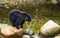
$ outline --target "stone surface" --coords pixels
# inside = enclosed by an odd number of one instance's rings
[[[53,38],[60,38],[60,36],[56,36]]]
[[[0,31],[2,35],[6,36],[10,36],[14,35],[21,36],[23,33],[23,29],[22,28],[18,29],[14,28],[16,27],[8,26],[8,24],[0,24],[0,28],[1,30]]]
[[[55,0],[54,0],[49,1],[53,4],[57,4],[58,2]]]
[[[28,35],[23,35],[23,37],[21,38],[30,38],[30,36]]]
[[[41,38],[37,35],[32,35],[32,38]]]
[[[32,29],[28,28],[24,31],[25,34],[32,35],[34,34],[34,31]]]
[[[60,26],[51,20],[50,20],[42,26],[40,30],[40,32],[44,35],[48,36],[51,35],[51,36],[58,32],[60,30]]]
[[[11,30],[12,29],[7,28],[3,28],[2,27],[1,32],[4,36],[9,36],[14,34],[16,33]]]

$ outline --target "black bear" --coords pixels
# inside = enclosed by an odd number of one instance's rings
[[[25,21],[29,21],[30,22],[32,20],[30,15],[25,12],[15,9],[13,10],[11,10],[9,14],[9,21],[11,22],[12,26],[17,27],[15,28],[19,29],[19,24],[22,29],[23,27],[23,25]]]

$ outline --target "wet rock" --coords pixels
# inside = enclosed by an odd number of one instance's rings
[[[60,29],[60,26],[51,20],[50,20],[42,26],[40,30],[41,34],[45,35],[46,36],[52,36],[58,33]]]

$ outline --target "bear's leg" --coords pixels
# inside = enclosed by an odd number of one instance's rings
[[[20,28],[23,28],[23,25],[20,25]]]
[[[16,23],[17,16],[13,14],[9,14],[9,20],[13,27],[15,27],[15,23]]]
[[[19,24],[15,22],[17,21],[15,20],[11,18],[10,17],[10,21],[13,27],[17,27],[15,28],[19,29],[18,25],[19,27]]]
[[[20,25],[21,28],[23,28],[23,25],[25,21],[23,21]]]
[[[15,26],[18,30],[19,28],[19,24],[15,24]]]
[[[15,27],[15,19],[14,21],[11,17],[10,21],[13,27]]]
[[[15,26],[18,30],[19,29],[19,25],[21,25],[22,21],[22,20],[19,16],[16,21]]]

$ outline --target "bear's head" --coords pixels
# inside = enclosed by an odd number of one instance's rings
[[[32,20],[31,16],[29,14],[25,13],[23,13],[24,20],[27,21],[31,22]]]

